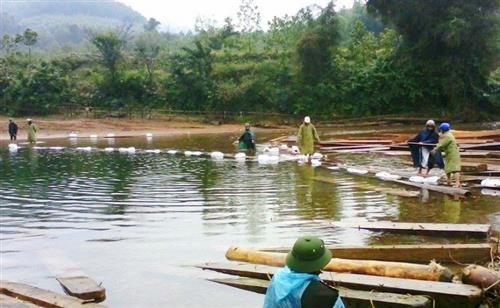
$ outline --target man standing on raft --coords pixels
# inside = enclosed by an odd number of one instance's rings
[[[461,167],[461,162],[459,149],[456,141],[454,136],[450,131],[451,127],[449,123],[442,123],[439,128],[441,132],[441,139],[439,143],[436,147],[431,153],[433,154],[442,152],[444,155],[444,170],[446,174],[447,180],[448,185],[451,185],[452,176],[456,177],[455,178],[455,183],[452,187],[461,187],[460,177]]]

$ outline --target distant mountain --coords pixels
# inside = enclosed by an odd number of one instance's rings
[[[146,22],[146,18],[123,3],[111,0],[97,0],[89,1],[67,0],[1,0],[0,35],[20,33],[29,28],[39,33],[38,48],[62,47],[68,45],[78,45],[84,42],[87,30],[103,31],[128,25],[132,25],[132,30],[143,31],[143,26]]]

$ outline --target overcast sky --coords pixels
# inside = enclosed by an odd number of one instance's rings
[[[225,17],[229,16],[236,20],[236,14],[241,0],[118,0],[128,5],[148,18],[152,17],[158,20],[162,23],[162,29],[172,31],[193,30],[195,21],[198,16],[207,17],[222,22]],[[268,20],[275,16],[283,16],[287,14],[291,15],[296,13],[299,9],[313,4],[317,4],[324,7],[330,0],[254,0],[259,7],[262,21],[262,25],[265,29]],[[336,0],[336,9],[344,7],[351,7],[353,0]]]

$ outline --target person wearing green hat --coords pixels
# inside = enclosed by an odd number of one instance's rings
[[[322,283],[319,277],[320,272],[330,261],[332,257],[330,250],[326,248],[324,243],[320,238],[309,236],[305,236],[298,239],[295,243],[292,250],[286,257],[286,266],[275,273],[267,290],[263,308],[345,308],[337,290],[330,287]]]

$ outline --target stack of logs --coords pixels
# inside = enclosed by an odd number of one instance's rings
[[[475,307],[487,301],[497,303],[500,290],[500,271],[475,264],[485,264],[498,259],[498,243],[486,242],[480,243],[465,244],[401,245],[353,247],[341,246],[328,246],[334,256],[319,276],[324,283],[338,289],[347,307],[440,307]],[[285,257],[289,249],[280,248],[253,250],[240,247],[232,247],[227,250],[226,258],[232,262],[222,264],[212,263],[202,264],[201,268],[226,274],[238,276],[240,278],[219,278],[209,280],[237,288],[264,294],[274,273],[285,264]],[[388,232],[424,233],[436,236],[462,236],[488,239],[490,226],[486,225],[409,224],[402,224],[386,222],[378,222],[355,225],[347,225],[333,222],[333,227],[351,227]],[[466,267],[465,263],[474,264]]]

